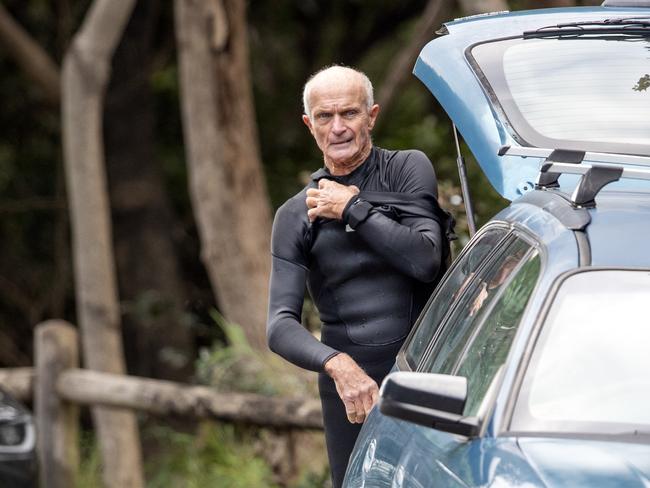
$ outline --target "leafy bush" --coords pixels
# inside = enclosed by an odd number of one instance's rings
[[[255,351],[250,346],[241,327],[227,321],[214,309],[211,315],[216,324],[221,328],[227,340],[227,344],[201,350],[196,365],[196,375],[199,382],[213,387],[222,392],[245,392],[273,396],[279,395],[302,396],[316,396],[316,381],[312,375],[296,368],[292,368],[287,362],[274,354]]]
[[[256,456],[252,445],[246,441],[247,434],[238,433],[234,426],[206,423],[201,424],[197,435],[176,432],[167,428],[156,428],[151,433],[164,449],[154,462],[147,463],[147,486],[151,488],[183,487],[190,488],[225,488],[276,487],[270,467],[260,458]]]

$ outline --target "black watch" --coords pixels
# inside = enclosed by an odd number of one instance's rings
[[[344,221],[350,228],[355,229],[362,222],[367,219],[373,206],[367,201],[357,197],[346,209],[344,213]]]

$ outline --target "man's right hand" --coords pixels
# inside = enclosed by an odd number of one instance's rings
[[[325,372],[334,380],[337,391],[344,404],[348,420],[352,423],[362,423],[376,402],[378,395],[378,387],[376,382],[366,374],[350,356],[344,353],[340,353],[328,360],[324,366]]]

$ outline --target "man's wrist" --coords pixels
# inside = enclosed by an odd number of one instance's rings
[[[323,370],[327,375],[331,377],[334,370],[335,370],[334,364],[336,361],[335,357],[336,358],[342,354],[340,351],[336,351],[325,359],[325,361],[323,361]],[[334,360],[334,363],[331,361]]]
[[[355,229],[359,224],[367,219],[374,206],[359,196],[357,195],[351,199],[346,206],[343,212],[342,221],[353,229]]]
[[[347,224],[348,216],[349,209],[359,200],[360,196],[358,193],[357,194],[352,196],[348,201],[345,206],[342,212],[342,215],[341,220],[345,223]]]

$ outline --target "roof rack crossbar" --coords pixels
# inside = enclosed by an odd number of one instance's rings
[[[590,169],[596,167],[617,169],[618,170],[622,170],[621,178],[644,180],[650,180],[650,169],[640,168],[633,168],[618,166],[603,165],[596,163],[583,163],[579,165],[573,164],[559,163],[544,164],[541,170],[544,171],[558,172],[564,174],[584,175]]]
[[[585,151],[583,161],[617,164],[622,165],[629,165],[650,167],[650,157],[646,156],[641,156],[622,154],[616,154],[593,152]],[[502,156],[506,155],[528,157],[548,158],[556,149],[519,146],[503,146],[498,150],[498,155]],[[573,151],[578,153],[578,150]]]
[[[608,184],[623,178],[645,180],[650,181],[650,169],[632,168],[598,164],[550,163],[544,163],[540,170],[540,174],[548,173],[557,174],[570,174],[583,175],[571,198],[572,203],[576,206],[583,207],[591,207],[595,206],[595,197],[602,188]]]

